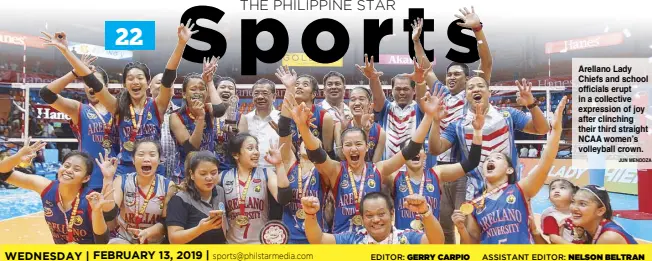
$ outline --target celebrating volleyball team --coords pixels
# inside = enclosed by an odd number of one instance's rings
[[[276,86],[270,79],[257,80],[252,89],[255,110],[245,115],[237,115],[236,80],[217,76],[218,59],[206,58],[201,74],[189,74],[182,79],[183,104],[178,109],[171,102],[178,67],[195,21],[190,21],[177,27],[178,42],[162,73],[153,77],[147,65],[137,62],[124,66],[122,89],[116,97],[109,92],[107,73],[89,57],[78,58],[69,50],[65,33],[43,33],[43,44],[56,47],[73,67],[71,72],[42,88],[39,94],[46,103],[69,116],[79,144],[78,151],[66,155],[54,181],[13,170],[20,162],[29,162],[46,144],[27,140],[22,150],[0,162],[0,180],[41,194],[45,220],[55,243],[102,244],[258,244],[266,234],[260,232],[273,220],[284,224],[288,244],[445,244],[521,244],[546,243],[593,244],[636,244],[635,239],[612,220],[612,209],[606,189],[594,185],[579,188],[565,179],[553,180],[549,185],[551,206],[541,216],[541,227],[535,226],[529,202],[543,187],[559,148],[565,96],[548,122],[531,92],[531,83],[516,80],[518,104],[530,111],[495,107],[489,103],[492,59],[480,20],[474,10],[460,9],[460,25],[474,31],[481,60],[478,76],[472,76],[466,64],[450,63],[443,83],[434,73],[420,41],[423,19],[414,20],[412,37],[416,54],[413,73],[396,75],[391,79],[393,102],[386,98],[372,56],[356,67],[369,81],[369,86],[357,86],[349,90],[349,103],[343,103],[346,90],[344,75],[331,71],[322,80],[325,101],[314,103],[320,84],[316,78],[283,66],[275,74],[286,89],[281,110],[275,110]],[[549,138],[538,164],[530,173],[520,173],[514,139],[516,130]],[[85,104],[59,95],[70,82],[82,78],[89,103]]]

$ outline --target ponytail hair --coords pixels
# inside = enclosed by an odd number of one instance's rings
[[[117,110],[116,114],[116,118],[118,122],[122,119],[130,119],[132,115],[131,115],[130,111],[131,97],[127,89],[123,89],[118,96]],[[129,62],[124,68],[122,77],[123,83],[123,87],[127,88],[126,87],[126,80],[128,72],[132,69],[138,69],[142,71],[145,75],[148,85],[151,79],[150,71],[146,64],[139,62]]]

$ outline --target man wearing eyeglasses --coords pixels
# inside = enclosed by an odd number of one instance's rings
[[[280,111],[276,109],[273,104],[275,97],[275,84],[270,80],[264,78],[259,80],[253,85],[252,92],[252,101],[254,105],[254,110],[241,118],[238,128],[240,132],[248,132],[258,139],[258,146],[260,155],[266,155],[272,142],[278,144],[279,140],[279,136],[274,128],[277,126],[280,115]],[[273,165],[269,164],[262,156],[259,159],[259,167],[273,168]]]

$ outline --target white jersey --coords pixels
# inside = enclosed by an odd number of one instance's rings
[[[246,181],[239,181],[236,174],[236,168],[228,170],[221,173],[221,186],[225,189],[226,209],[229,227],[226,237],[229,244],[260,244],[260,232],[269,219],[268,214],[269,208],[267,195],[267,172],[265,168],[255,168],[247,191],[245,200],[244,213],[241,213],[239,198],[242,194],[246,185]],[[242,214],[248,217],[248,225],[241,226],[236,223],[236,218]]]
[[[156,174],[155,179],[155,184],[153,190],[153,194],[147,204],[143,212],[139,222],[138,214],[145,201],[148,191],[141,191],[136,184],[137,173],[129,173],[123,177],[122,183],[123,199],[122,206],[120,210],[120,215],[118,215],[118,238],[133,244],[138,244],[139,240],[126,230],[130,228],[147,229],[162,220],[163,210],[166,195],[168,190],[169,180],[162,175]],[[161,243],[162,237],[153,241],[147,242],[151,244]]]
[[[459,94],[446,96],[445,100],[445,104],[447,109],[447,115],[440,123],[440,134],[444,132],[449,124],[463,117],[464,113],[464,107],[466,94],[465,90],[458,93]],[[458,157],[458,152],[455,147],[450,147],[452,148],[438,155],[437,160],[442,162],[453,163],[459,162]]]

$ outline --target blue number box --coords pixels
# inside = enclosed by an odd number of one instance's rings
[[[105,21],[105,50],[155,50],[156,45],[155,40],[155,21]]]

